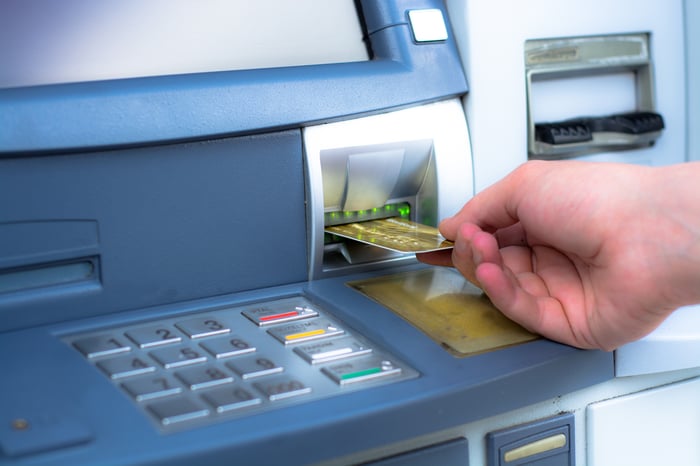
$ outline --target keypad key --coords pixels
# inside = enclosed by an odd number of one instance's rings
[[[310,393],[313,390],[298,379],[289,377],[275,377],[258,382],[254,384],[255,388],[265,395],[270,401],[276,401],[302,395]]]
[[[214,389],[205,393],[202,397],[208,403],[219,413],[227,412],[258,405],[262,403],[262,398],[241,387],[235,386],[226,386],[228,387]]]
[[[201,366],[180,370],[175,373],[176,377],[184,383],[191,390],[196,390],[233,382],[233,377],[222,369],[211,365]]]
[[[122,386],[135,400],[140,402],[177,394],[183,391],[182,387],[173,381],[170,377],[161,375],[151,376],[152,377],[139,378],[126,382],[122,383]]]
[[[165,426],[205,417],[210,414],[209,409],[190,399],[181,397],[155,402],[147,407],[158,419]]]
[[[111,334],[105,334],[79,339],[74,341],[73,344],[86,357],[91,359],[106,356],[110,356],[122,353],[128,352],[131,350],[131,346],[124,342],[119,338]]]
[[[213,317],[208,317],[204,316],[189,319],[175,323],[176,327],[185,333],[189,337],[193,339],[209,337],[217,335],[222,335],[231,332],[230,328],[219,320]]]
[[[226,364],[231,369],[244,379],[249,379],[279,373],[285,369],[268,358],[256,355],[239,358]]]
[[[295,323],[269,329],[268,333],[286,345],[305,342],[318,339],[341,335],[345,333],[343,329],[331,322],[326,320],[315,320]]]
[[[402,369],[389,360],[375,357],[357,359],[324,367],[321,371],[341,386],[353,383],[360,383],[400,374]]]
[[[319,316],[318,312],[310,307],[302,306],[292,306],[294,307],[279,309],[272,309],[265,307],[261,307],[244,310],[242,314],[257,325],[262,326],[304,319]]]
[[[118,379],[145,374],[156,371],[156,367],[145,358],[133,355],[128,355],[111,358],[99,361],[96,365],[112,379]]]
[[[190,347],[170,347],[151,351],[149,354],[165,368],[169,369],[181,367],[194,364],[203,363],[207,361],[207,356],[202,350]]]
[[[127,337],[135,343],[141,348],[148,348],[180,342],[182,341],[182,337],[176,333],[174,329],[166,325],[156,326],[142,327],[130,330],[126,333]]]
[[[200,346],[202,347],[213,356],[219,359],[242,355],[243,354],[252,353],[256,351],[256,347],[251,344],[246,340],[237,336],[232,336],[230,337],[213,339],[203,343]]]
[[[323,340],[303,345],[295,348],[294,352],[301,356],[305,360],[311,364],[316,364],[363,355],[370,354],[373,350],[353,338],[337,339]]]

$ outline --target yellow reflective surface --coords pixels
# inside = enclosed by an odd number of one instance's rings
[[[422,331],[456,357],[463,357],[533,340],[537,337],[503,315],[499,310],[495,308],[480,290],[465,279],[455,269],[440,267],[433,267],[425,269],[348,283],[349,285],[393,311]]]
[[[567,438],[564,434],[558,434],[535,441],[508,451],[504,455],[505,462],[511,462],[560,448],[566,446]]]

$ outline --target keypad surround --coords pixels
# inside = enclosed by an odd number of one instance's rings
[[[304,296],[295,296],[258,303],[206,310],[190,314],[68,336],[64,340],[79,352],[137,405],[164,432],[189,428],[226,419],[251,415],[282,407],[417,377],[418,372],[344,324]]]

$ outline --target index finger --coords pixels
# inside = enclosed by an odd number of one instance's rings
[[[442,221],[439,227],[442,235],[451,240],[456,237],[459,225],[466,223],[473,223],[485,231],[492,232],[512,225],[518,222],[518,208],[522,200],[523,194],[527,189],[528,180],[533,169],[537,169],[538,164],[530,162],[515,170],[501,180],[475,195],[457,214]]]

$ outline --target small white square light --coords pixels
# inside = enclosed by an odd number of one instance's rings
[[[447,30],[444,18],[441,10],[437,9],[423,9],[419,10],[412,10],[408,11],[409,21],[413,32],[414,38],[416,42],[426,42],[443,41],[448,38]]]

